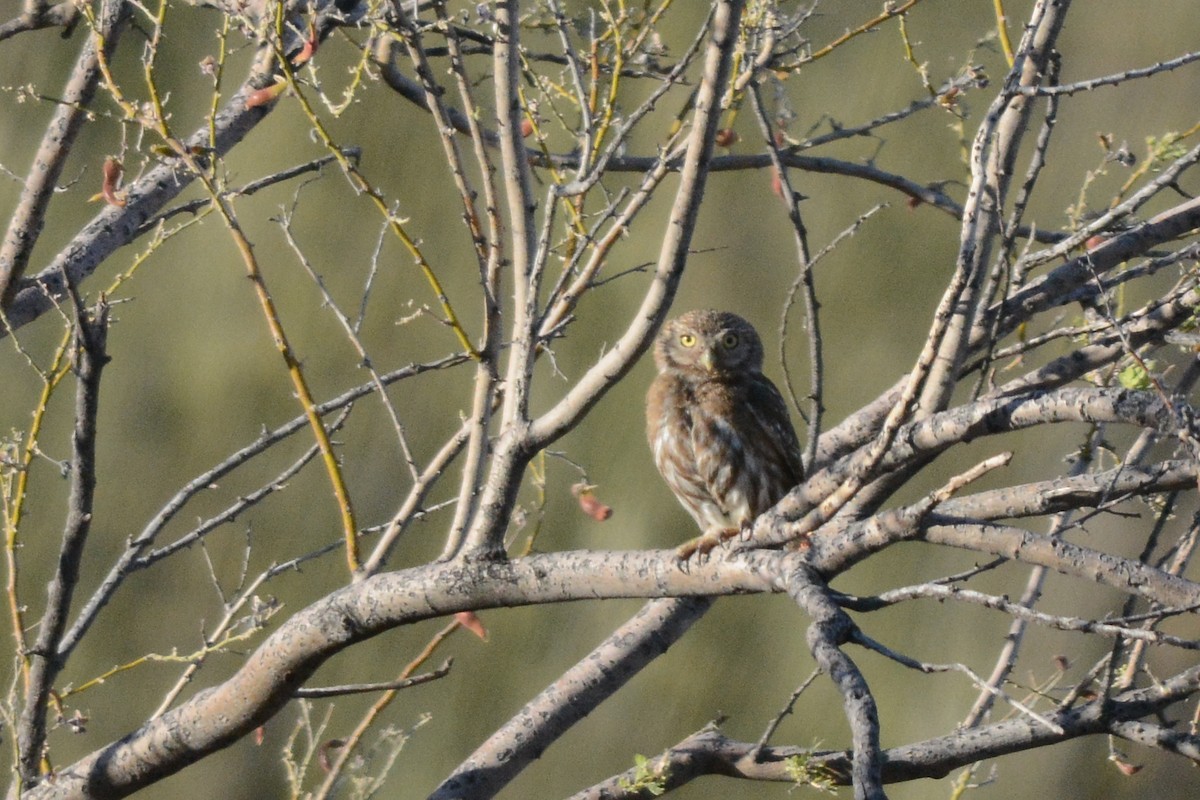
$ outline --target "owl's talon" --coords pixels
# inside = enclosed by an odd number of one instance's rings
[[[718,547],[727,548],[728,542],[738,535],[738,529],[721,529],[719,530],[712,530],[681,545],[675,550],[675,556],[681,565],[691,563],[702,564],[709,559],[711,552]]]
[[[688,541],[678,547],[675,552],[675,557],[682,568],[690,564],[699,552],[702,556],[710,547],[706,547],[703,541],[706,538],[702,536]],[[698,558],[695,563],[701,563]]]

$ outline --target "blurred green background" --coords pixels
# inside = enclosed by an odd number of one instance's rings
[[[101,408],[97,508],[79,597],[88,597],[122,547],[186,481],[300,411],[232,242],[218,221],[209,217],[168,240],[118,290]],[[394,237],[381,237],[382,219],[335,169],[235,203],[316,397],[322,400],[368,380],[334,318],[286,243],[276,219],[291,212],[294,234],[341,308],[354,315],[371,279],[362,339],[381,372],[457,349],[426,284]],[[508,797],[562,797],[662,750],[724,713],[728,735],[753,741],[813,666],[804,644],[805,619],[785,598],[723,599],[684,640],[563,739],[506,791]],[[878,202],[890,204],[816,268],[827,357],[827,423],[834,424],[894,382],[916,355],[956,255],[956,221],[877,185],[827,175],[793,174],[815,251]],[[413,732],[380,796],[423,797],[492,730],[641,605],[623,601],[487,612],[488,642],[459,634],[437,654],[456,658],[449,678],[405,692],[388,712],[386,724]],[[223,610],[207,564],[228,596],[236,591],[245,560],[250,575],[337,538],[337,515],[323,471],[311,464],[282,491],[189,551],[133,578],[107,609],[59,682],[74,685],[147,653],[190,653]],[[581,514],[568,490],[580,474],[560,459],[547,459],[539,550],[667,547],[693,535],[692,524],[656,475],[643,438],[642,398],[653,368],[647,359],[555,448],[582,466],[616,514],[602,525]],[[429,116],[375,83],[329,128],[342,144],[363,147],[363,170],[396,204],[473,336],[478,336],[478,274]],[[713,175],[675,309],[721,306],[753,320],[767,342],[769,375],[780,378],[778,325],[785,295],[797,272],[792,230],[764,171]],[[1086,197],[1101,208],[1129,173],[1103,161],[1099,133],[1143,156],[1144,139],[1195,125],[1200,71],[1193,68],[1064,100],[1048,169],[1027,219],[1043,228],[1063,227],[1088,172],[1098,170]],[[796,114],[793,136],[866,121],[925,96],[893,21],[801,70],[784,84]],[[1199,783],[1187,763],[1128,745],[1122,748],[1146,769],[1129,779],[1108,764],[1106,739],[1096,737],[983,765],[981,795],[1010,798],[1193,798]],[[1197,47],[1196,0],[1094,0],[1074,5],[1061,41],[1064,82],[1151,64]],[[0,208],[12,209],[53,105],[29,94],[58,95],[84,32],[65,42],[52,30],[0,42]],[[908,15],[908,35],[935,86],[975,63],[993,84],[962,99],[968,141],[1004,73],[992,2],[925,0]],[[921,602],[859,618],[868,634],[912,656],[989,672],[1009,621],[995,612]],[[149,144],[102,99],[69,160],[31,270],[46,264],[94,213],[103,156],[121,154],[132,173]],[[865,161],[963,197],[963,142],[955,115],[935,109],[883,130],[886,139],[852,139],[811,153]],[[977,694],[965,677],[916,675],[874,655],[852,651],[877,693],[886,746],[952,731]],[[29,622],[37,618],[58,540],[66,485],[55,462],[69,455],[70,382],[52,402],[34,471],[19,559]],[[261,745],[247,739],[143,793],[148,797],[277,797],[287,793],[279,752],[300,714],[290,707],[268,724]],[[385,523],[410,484],[403,457],[377,398],[366,398],[337,437],[361,525]],[[169,662],[145,664],[71,700],[90,720],[86,733],[53,732],[52,757],[59,767],[139,725],[184,668]],[[547,408],[626,326],[647,283],[636,274],[593,291],[567,335],[539,367],[534,411]],[[198,64],[215,51],[219,14],[175,4],[157,61],[175,131],[192,132],[207,113],[212,84]],[[390,391],[419,464],[429,459],[469,408],[471,371],[464,367],[402,382]],[[50,314],[0,344],[0,436],[16,440],[28,427],[45,368],[62,334],[61,320]],[[904,497],[927,489],[983,455],[1014,448],[1018,459],[997,481],[1013,483],[1059,474],[1086,432],[1062,427],[965,447],[940,459]],[[293,100],[286,99],[223,164],[233,186],[324,154]],[[835,583],[840,590],[871,594],[964,569],[980,560],[969,554],[907,544],[859,566]],[[444,623],[433,621],[379,637],[331,660],[313,684],[389,680]],[[311,443],[306,431],[200,495],[168,529],[168,540],[272,478]],[[1013,678],[1032,688],[1055,675],[1054,654],[1073,657],[1065,681],[1079,679],[1108,643],[1034,628]],[[817,680],[775,738],[782,743],[844,747],[848,741],[839,699],[826,680]],[[336,553],[266,585],[287,616],[346,580]],[[664,191],[609,260],[607,275],[655,260],[670,195]],[[816,49],[880,12],[876,0],[823,3],[803,30]],[[1101,615],[1121,601],[1101,588],[1051,576],[1043,609],[1064,614]],[[396,567],[424,562],[439,552],[448,510],[412,527],[392,560]],[[356,55],[346,39],[335,34],[315,59],[326,93],[339,98]],[[789,788],[709,778],[677,792],[679,798],[782,798]],[[373,698],[315,702],[312,719],[330,718],[321,740],[345,735]],[[703,3],[673,9],[663,36],[674,55],[692,38]],[[144,35],[132,29],[122,42],[116,73],[136,98]],[[83,287],[91,298],[133,264],[146,241],[118,250]],[[1141,543],[1103,519],[1088,526],[1088,545],[1134,554]],[[982,590],[1019,595],[1028,570],[1010,565],[978,580]],[[211,657],[189,691],[214,684],[238,667],[232,652]],[[890,787],[897,800],[950,796],[950,780]],[[761,152],[757,127],[748,108],[738,116],[736,153]],[[807,376],[801,320],[793,315],[788,353],[793,375]],[[1006,2],[1014,41],[1032,2]],[[234,87],[251,53],[247,46],[232,56],[226,86]],[[1191,660],[1173,651],[1152,656],[1162,675]],[[540,493],[530,484],[521,497],[532,526],[539,517]],[[453,476],[429,498],[432,504],[454,496]],[[659,128],[634,141],[651,153]],[[678,99],[657,112],[661,122],[678,110]]]

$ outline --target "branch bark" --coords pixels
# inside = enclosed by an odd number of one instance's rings
[[[78,586],[84,548],[91,525],[96,483],[96,431],[101,375],[108,358],[106,351],[109,306],[103,299],[93,313],[78,306],[75,334],[76,407],[70,466],[70,487],[67,514],[55,572],[47,586],[47,603],[38,627],[38,638],[28,654],[21,654],[29,659],[28,681],[17,730],[20,777],[25,786],[35,786],[42,777],[42,752],[45,741],[47,705],[54,681],[64,666],[66,661],[59,648],[74,593]]]
[[[63,96],[44,135],[22,189],[21,197],[10,219],[0,250],[0,308],[7,307],[26,268],[45,221],[46,210],[73,144],[85,118],[100,79],[100,58],[108,59],[116,49],[122,27],[130,12],[129,4],[122,0],[104,0],[96,16],[96,26],[85,42],[63,92]],[[63,17],[66,12],[77,12],[72,3],[66,2],[52,9],[28,14],[32,21],[46,22]]]
[[[468,610],[611,597],[703,596],[712,594],[773,591],[761,576],[762,567],[752,570],[742,563],[715,560],[684,573],[675,564],[674,551],[661,551],[648,558],[646,553],[569,553],[532,557],[501,563],[435,564],[373,576],[326,596],[293,616],[246,658],[242,667],[229,679],[153,719],[121,739],[60,770],[53,781],[41,783],[23,796],[32,800],[55,798],[124,797],[177,771],[247,735],[281,709],[324,661],[345,648],[398,626]],[[658,629],[651,627],[643,634],[652,638]]]

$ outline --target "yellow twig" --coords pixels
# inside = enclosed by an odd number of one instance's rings
[[[334,117],[340,117],[353,103],[358,91],[365,86],[364,76],[371,77],[370,69],[372,48],[370,41],[364,45],[356,43],[344,28],[339,28],[338,33],[352,43],[361,52],[355,65],[351,70],[351,79],[342,92],[342,99],[340,103],[333,103],[323,91],[322,98],[326,106]],[[308,61],[308,66],[311,72],[316,73],[316,59]]]
[[[19,567],[17,553],[19,546],[19,531],[29,484],[30,467],[38,451],[38,440],[53,393],[61,381],[70,371],[68,355],[73,332],[69,324],[54,355],[49,370],[39,371],[43,381],[43,387],[17,464],[5,468],[4,485],[5,549],[7,577],[6,595],[15,649],[20,665],[25,690],[28,690],[29,666],[24,635],[25,629],[19,590]]]
[[[342,741],[336,760],[330,767],[320,788],[311,795],[312,800],[321,800],[328,797],[349,758],[379,716],[391,703],[396,697],[400,690],[390,689],[383,692],[375,703],[369,708],[350,735]],[[418,655],[405,665],[395,680],[399,682],[409,677],[434,654],[440,645],[454,632],[463,627],[458,619],[454,619],[435,634]]]
[[[155,24],[143,63],[146,84],[150,95],[150,101],[154,110],[154,120],[166,120],[161,98],[157,90],[154,74],[158,51],[164,25],[167,6],[167,0],[160,0],[158,11],[154,20]]]
[[[357,190],[367,196],[385,218],[390,229],[410,253],[438,299],[447,324],[454,332],[462,348],[478,361],[480,355],[470,340],[451,304],[438,277],[413,238],[409,236],[402,223],[390,210],[383,196],[366,178],[336,144],[296,81],[294,73],[284,54],[277,50],[276,55],[288,88],[297,99],[303,112],[321,141]],[[278,30],[282,31],[282,3],[278,23]]]
[[[218,36],[219,46],[216,50],[218,54],[212,64],[213,89],[208,117],[209,139],[209,148],[216,148],[216,123],[221,95],[221,86],[228,49],[228,38],[231,27],[232,15],[222,15],[223,24]]]
[[[633,53],[640,52],[647,36],[657,30],[657,24],[672,4],[673,0],[663,0],[658,7],[648,15],[643,17],[634,39],[627,51]]]
[[[211,199],[213,208],[222,218],[243,260],[254,287],[275,344],[283,358],[301,406],[311,426],[329,476],[341,518],[347,563],[351,573],[355,573],[359,567],[356,524],[353,509],[341,469],[326,430],[315,407],[315,403],[299,362],[288,341],[250,243],[241,228],[232,209],[206,170],[202,168],[188,148],[172,134],[164,116],[152,69],[145,70],[145,78],[152,101],[153,115],[148,117],[137,113],[135,106],[125,99],[103,56],[102,42],[97,42],[100,53],[99,65],[107,88],[114,99],[125,111],[127,116],[158,135],[163,141],[189,168]],[[166,0],[162,2],[158,17],[160,33],[165,13]]]
[[[935,97],[938,93],[932,85],[930,81],[927,67],[916,59],[912,44],[908,34],[906,22],[906,17],[901,16],[899,20],[899,27],[904,49],[906,59],[914,68],[917,72],[923,85],[931,97]]]
[[[1007,27],[1007,17],[1004,8],[1003,0],[994,0],[994,6],[997,24],[997,31],[999,39],[1007,64],[1010,68],[1014,65],[1015,59],[1015,55]]]
[[[182,655],[177,653],[166,655],[151,653],[144,655],[124,664],[116,666],[88,680],[76,687],[69,687],[57,693],[56,698],[58,702],[74,695],[79,694],[104,683],[112,677],[147,663],[168,663],[191,664],[204,659],[212,653],[224,650],[230,646],[250,639],[261,630],[261,626],[255,626],[240,633],[226,635],[216,642],[208,644],[191,653]]]
[[[146,247],[134,256],[130,266],[118,273],[103,291],[104,296],[113,299],[122,285],[133,277],[140,267],[168,240],[191,226],[200,224],[204,220],[212,213],[211,205],[200,210],[193,216],[172,228],[166,230],[164,221],[160,220]]]
[[[359,566],[357,528],[350,496],[343,474],[327,432],[321,419],[299,362],[286,336],[275,305],[267,287],[252,248],[226,201],[205,176],[204,182],[211,195],[214,206],[224,221],[238,249],[254,288],[278,351],[283,358],[298,398],[315,436],[338,505],[341,518],[347,565],[352,574],[357,573]]]
[[[601,16],[608,21],[613,41],[613,61],[610,72],[611,76],[602,116],[595,137],[595,147],[593,153],[598,155],[604,139],[611,125],[617,100],[620,83],[620,75],[624,64],[620,25],[621,20],[613,17],[612,12],[607,3],[603,3]],[[624,9],[620,17],[624,17]]]
[[[902,15],[916,5],[921,0],[909,0],[899,7],[889,7],[885,6],[885,10],[877,16],[854,29],[848,31],[832,42],[809,56],[805,61],[814,61],[827,55],[838,47],[894,17]]]

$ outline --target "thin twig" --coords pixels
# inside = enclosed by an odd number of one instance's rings
[[[313,699],[336,697],[357,694],[383,692],[394,692],[433,681],[448,675],[453,660],[446,660],[443,665],[434,671],[387,682],[352,684],[324,687],[303,687],[295,691],[296,698]]]

